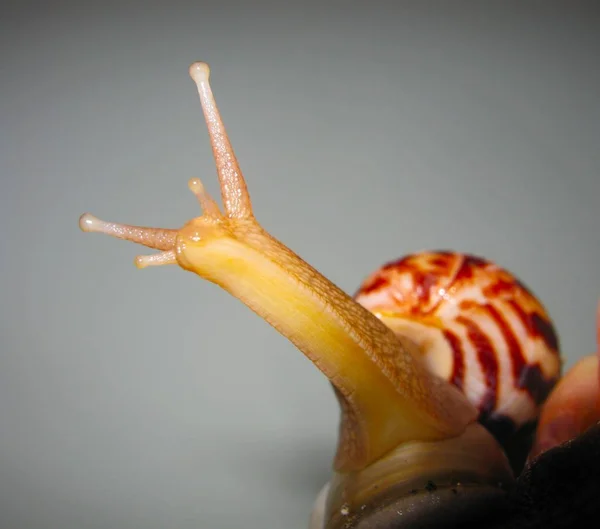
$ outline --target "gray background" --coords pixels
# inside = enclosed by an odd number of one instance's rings
[[[451,248],[486,255],[513,270],[540,295],[558,325],[568,365],[594,349],[594,312],[600,289],[599,141],[600,135],[599,18],[592,2],[379,2],[303,4],[245,2],[102,2],[15,2],[0,15],[1,210],[2,233],[0,399],[0,526],[20,529],[113,528],[304,528],[315,494],[327,478],[337,432],[337,407],[327,382],[301,354],[241,304],[217,288],[173,267],[137,272],[132,263],[137,247],[78,231],[77,217],[86,210],[110,220],[176,227],[199,211],[185,184],[191,176],[200,176],[214,193],[217,179],[195,89],[186,69],[194,59],[211,63],[213,88],[250,187],[258,217],[269,230],[349,292],[382,261],[424,248]]]

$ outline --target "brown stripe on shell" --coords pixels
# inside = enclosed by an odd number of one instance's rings
[[[552,389],[558,381],[558,376],[549,378],[545,376],[539,364],[526,365],[526,366],[521,373],[519,383],[519,387],[527,390],[536,404],[540,405],[545,401]]]
[[[443,329],[444,336],[450,345],[453,353],[453,364],[452,373],[450,377],[450,382],[460,389],[463,390],[465,372],[464,353],[461,341],[458,336],[448,329]]]
[[[559,341],[552,324],[549,320],[535,311],[530,313],[526,312],[521,305],[514,300],[509,300],[509,303],[521,320],[524,326],[533,338],[537,337],[542,339],[548,347],[549,349],[558,354],[559,346]]]
[[[485,378],[486,387],[486,391],[478,407],[483,415],[490,415],[496,407],[497,401],[497,392],[499,368],[497,357],[497,353],[492,343],[478,325],[474,321],[462,316],[457,316],[456,321],[463,324],[467,330],[467,337],[472,344],[477,354],[477,358]]]
[[[511,359],[513,377],[517,387],[523,387],[520,383],[521,374],[527,362],[524,356],[520,345],[510,326],[500,311],[490,304],[487,304],[485,308],[493,319],[500,330],[508,347],[509,352]]]
[[[506,297],[508,295],[514,294],[515,290],[517,286],[516,282],[506,280],[502,278],[499,278],[489,285],[485,287],[484,292],[485,296],[490,298],[502,296]]]
[[[387,287],[389,285],[389,281],[383,276],[378,274],[363,283],[359,291],[360,293],[367,294],[380,289]]]
[[[512,365],[513,382],[516,387],[525,391],[529,394],[536,405],[540,405],[547,397],[557,380],[556,376],[549,379],[544,376],[539,363],[529,364],[525,358],[521,347],[509,324],[499,310],[492,305],[488,304],[486,308],[502,333],[508,347]]]
[[[553,326],[551,322],[537,312],[531,315],[533,328],[535,329],[537,336],[541,337],[552,350],[557,352],[559,347],[558,339]]]
[[[429,305],[431,288],[437,282],[438,276],[421,270],[413,263],[410,256],[396,261],[384,266],[384,270],[393,271],[400,274],[410,271],[415,288],[413,293],[418,300],[418,304],[413,305],[412,313],[418,313],[422,312],[422,307]]]
[[[459,256],[450,252],[442,253],[425,253],[409,255],[385,264],[363,282],[355,294],[355,298],[372,294],[383,294],[384,303],[380,298],[381,305],[378,309],[384,312],[388,310],[396,311],[400,306],[402,312],[418,317],[431,313],[442,300],[439,292],[445,285],[441,281],[448,282],[452,279],[454,270]],[[410,288],[403,282],[410,277]]]
[[[462,263],[460,267],[455,276],[454,280],[457,281],[469,279],[473,278],[477,269],[483,267],[489,266],[491,264],[489,262],[479,257],[471,255],[464,255]]]

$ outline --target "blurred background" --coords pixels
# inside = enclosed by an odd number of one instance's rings
[[[13,2],[4,6],[0,22],[0,220],[2,224],[0,350],[0,526],[13,529],[305,528],[315,495],[328,478],[337,434],[338,408],[328,383],[300,353],[243,305],[214,286],[172,267],[137,271],[132,263],[138,247],[78,231],[77,220],[85,210],[114,221],[177,227],[200,211],[186,181],[198,175],[216,195],[216,175],[196,90],[186,71],[191,61],[204,60],[212,66],[212,86],[249,185],[258,217],[265,227],[349,293],[383,261],[425,248],[450,248],[486,256],[511,269],[540,296],[558,326],[567,367],[594,350],[594,314],[600,291],[600,178],[599,11],[594,2],[259,2],[219,2]]]

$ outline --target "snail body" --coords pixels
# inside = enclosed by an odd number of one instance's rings
[[[105,222],[85,213],[79,220],[83,231],[99,232],[157,249],[161,252],[135,258],[138,267],[174,264],[222,287],[258,314],[302,351],[331,382],[341,409],[338,444],[332,478],[318,497],[310,522],[313,529],[362,528],[390,528],[425,520],[443,524],[457,521],[475,506],[489,510],[500,507],[514,475],[498,436],[534,421],[540,404],[560,373],[558,345],[550,320],[540,303],[508,272],[482,259],[448,252],[425,252],[391,263],[369,277],[353,299],[266,231],[256,220],[246,185],[212,94],[207,64],[194,63],[189,72],[196,83],[208,129],[220,183],[223,211],[195,178],[188,183],[204,212],[178,229],[149,228]]]

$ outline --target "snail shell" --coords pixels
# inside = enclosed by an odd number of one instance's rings
[[[545,309],[526,287],[508,271],[487,260],[472,255],[443,251],[431,251],[409,255],[384,265],[363,282],[355,296],[356,300],[374,314],[399,335],[414,342],[423,361],[431,371],[458,387],[479,411],[479,419],[500,441],[530,422],[535,422],[541,405],[560,376],[561,365],[558,339],[551,321]]]

